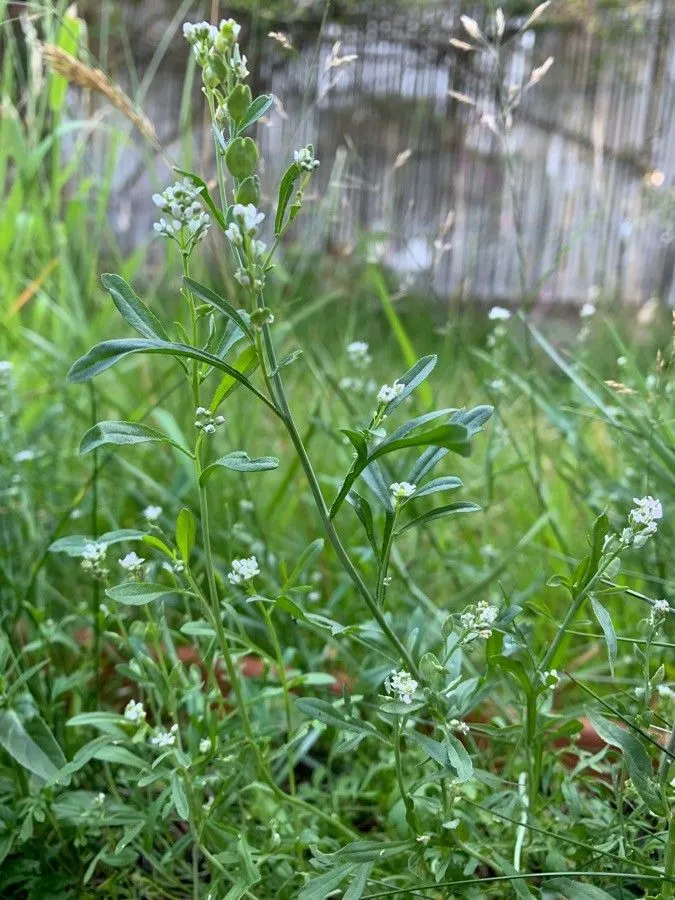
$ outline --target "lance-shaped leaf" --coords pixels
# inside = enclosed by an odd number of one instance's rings
[[[163,442],[172,445],[187,455],[191,455],[188,449],[154,428],[137,423],[120,421],[104,421],[97,424],[87,431],[80,442],[79,453],[83,455],[92,451],[103,445],[127,445],[154,442]]]
[[[107,589],[105,593],[111,599],[124,605],[140,606],[171,595],[182,592],[174,588],[162,585],[142,582],[127,582]]]
[[[491,416],[494,410],[492,406],[483,405],[467,410],[454,410],[448,421],[452,423],[462,425],[467,429],[469,439],[482,430],[482,427]],[[430,447],[422,453],[409,472],[406,480],[417,485],[450,451],[444,448]]]
[[[274,230],[275,235],[279,235],[283,228],[286,210],[290,201],[295,183],[300,176],[301,172],[300,168],[297,163],[293,162],[286,171],[283,176],[280,183]]]
[[[272,94],[264,94],[257,97],[253,100],[244,114],[242,121],[238,124],[237,133],[240,134],[261,118],[269,109],[275,100]]]
[[[364,528],[370,544],[377,556],[379,554],[374,527],[374,523],[372,511],[370,505],[365,498],[352,489],[347,495],[347,502],[351,505]]]
[[[90,380],[128,356],[139,353],[159,354],[180,359],[184,357],[202,362],[227,373],[241,383],[278,415],[278,412],[272,403],[241,373],[214,355],[182,343],[143,339],[119,339],[107,341],[96,345],[86,354],[74,363],[68,374],[68,378],[71,382],[78,383]]]
[[[431,510],[405,523],[395,531],[395,535],[399,535],[414,527],[418,527],[424,525],[441,518],[461,513],[480,511],[481,507],[473,502],[465,501],[458,501],[453,503]]]
[[[395,398],[387,404],[385,411],[388,416],[407,399],[420,384],[422,384],[435,367],[437,362],[437,355],[429,355],[422,358],[404,374],[395,380],[396,382],[404,385],[402,392]]]
[[[143,337],[153,339],[168,340],[168,335],[161,321],[140,299],[128,283],[118,275],[107,273],[101,276],[102,284],[111,297],[116,307],[126,321]]]
[[[48,781],[57,774],[58,768],[50,758],[33,739],[25,729],[16,712],[11,709],[0,710],[0,746],[19,764],[43,780]]]
[[[144,540],[145,532],[133,529],[117,529],[95,538],[79,535],[72,535],[57,539],[47,548],[52,552],[65,553],[73,558],[82,556],[85,546],[94,542],[107,546],[127,541],[131,542]]]
[[[416,489],[411,499],[416,499],[424,496],[428,496],[436,493],[456,489],[462,486],[462,480],[455,476],[444,476],[432,480]]]
[[[270,457],[250,458],[248,454],[242,450],[238,450],[230,453],[218,459],[213,463],[204,469],[200,477],[200,483],[204,483],[209,478],[218,470],[224,468],[233,471],[250,473],[254,472],[269,471],[278,468],[279,460],[274,457]]]
[[[226,318],[235,322],[240,329],[244,332],[251,342],[254,342],[254,336],[249,324],[248,315],[244,312],[238,311],[231,303],[211,289],[204,285],[188,277],[184,277],[183,281],[187,288],[198,298],[223,314]]]

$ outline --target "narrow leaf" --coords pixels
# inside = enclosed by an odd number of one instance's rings
[[[421,515],[403,524],[395,533],[399,535],[414,527],[419,527],[441,518],[459,513],[476,512],[481,510],[481,506],[469,501],[459,501],[437,508]]]
[[[179,592],[174,588],[156,584],[136,582],[127,582],[107,589],[105,593],[111,599],[124,605],[129,605],[138,606],[147,604],[156,600],[164,598]]]
[[[143,337],[153,339],[168,340],[168,335],[161,321],[140,299],[128,283],[117,274],[106,273],[101,276],[102,284],[111,297],[116,307],[125,320]]]
[[[200,477],[200,483],[203,484],[217,471],[223,468],[233,471],[250,473],[255,472],[269,471],[278,468],[279,460],[274,457],[270,457],[250,458],[246,452],[242,450],[238,450],[230,453],[220,458],[204,469]]]
[[[83,455],[92,451],[103,445],[127,445],[154,442],[163,442],[172,445],[187,455],[191,455],[187,449],[158,430],[139,423],[122,421],[104,421],[97,424],[87,431],[80,442],[79,453]]]

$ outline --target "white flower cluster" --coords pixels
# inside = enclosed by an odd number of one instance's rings
[[[150,739],[150,743],[154,746],[161,747],[166,747],[175,745],[176,741],[176,735],[178,731],[178,725],[174,724],[169,731],[159,731]]]
[[[211,739],[207,737],[200,740],[199,743],[199,752],[205,754],[209,753],[212,748],[212,743]]]
[[[311,172],[317,168],[321,163],[314,156],[313,146],[309,145],[294,152],[294,160],[301,170]]]
[[[168,213],[167,217],[161,217],[154,225],[154,231],[176,241],[183,249],[190,251],[206,234],[210,225],[210,217],[204,210],[199,198],[202,188],[196,187],[186,178],[165,189],[161,194],[154,194],[152,198],[156,206],[163,212]]]
[[[231,564],[232,568],[227,577],[230,583],[234,585],[239,585],[251,580],[260,573],[259,565],[255,556],[233,560]]]
[[[449,724],[452,729],[458,733],[462,735],[467,735],[470,731],[469,725],[465,722],[454,718],[450,720]]]
[[[194,423],[195,429],[202,430],[207,435],[215,434],[216,428],[224,424],[225,418],[221,415],[213,416],[209,410],[200,406],[195,411],[196,418]]]
[[[661,501],[649,495],[642,498],[633,498],[636,507],[629,514],[627,527],[623,529],[620,538],[621,543],[625,546],[632,546],[638,549],[644,545],[649,537],[657,532],[657,522],[664,516]]]
[[[508,309],[498,306],[493,306],[488,313],[488,319],[495,324],[487,339],[487,347],[494,348],[506,336],[507,332],[505,323],[511,318],[511,313]]]
[[[390,486],[390,490],[394,499],[397,503],[410,497],[415,493],[416,485],[406,482],[399,483],[392,483]]]
[[[135,723],[140,723],[144,721],[146,717],[146,712],[142,702],[131,699],[126,706],[124,712],[124,718],[129,721]]]
[[[204,70],[203,79],[207,87],[215,87],[222,82],[222,66],[229,68],[238,80],[243,80],[248,76],[247,59],[241,53],[238,42],[241,26],[232,19],[223,19],[218,27],[207,22],[195,23],[184,23],[183,34],[188,43],[192,46],[195,57],[200,67]]]
[[[405,670],[401,670],[397,672],[392,672],[385,682],[385,688],[388,694],[396,694],[399,701],[407,705],[412,703],[414,694],[418,686],[418,682]]]
[[[591,302],[586,302],[581,306],[580,313],[580,318],[590,318],[594,316],[597,310],[595,304]]]
[[[499,613],[498,607],[489,604],[485,601],[481,601],[474,607],[470,607],[460,615],[460,622],[464,629],[470,634],[466,636],[470,639],[477,637],[485,639],[489,638],[492,633],[492,626]]]
[[[143,577],[145,558],[141,558],[133,550],[118,560],[120,566],[132,579],[137,580],[141,579]]]
[[[377,400],[379,404],[388,404],[400,396],[404,389],[405,385],[400,382],[396,381],[390,386],[385,384],[380,389],[377,395]]]
[[[105,565],[106,553],[107,549],[105,544],[98,542],[87,542],[84,547],[81,562],[81,568],[86,572],[96,578],[100,579],[104,579],[109,575],[109,570]]]
[[[663,599],[661,600],[657,600],[653,603],[649,619],[650,625],[655,626],[659,624],[667,616],[670,611],[670,606],[667,600]]]
[[[353,341],[347,345],[346,350],[350,363],[356,368],[362,369],[367,367],[371,363],[372,359],[369,353],[369,343],[362,341]]]
[[[148,523],[153,524],[157,522],[160,518],[163,512],[163,507],[156,505],[148,505],[143,511],[143,515]]]

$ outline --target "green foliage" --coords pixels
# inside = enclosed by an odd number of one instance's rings
[[[553,337],[522,315],[485,332],[485,316],[440,318],[393,302],[392,275],[366,262],[308,258],[296,268],[291,245],[259,250],[257,221],[233,208],[261,202],[253,127],[273,98],[250,98],[226,21],[219,32],[224,55],[205,94],[216,117],[214,156],[231,170],[211,192],[201,177],[181,169],[208,215],[224,278],[202,269],[188,218],[168,248],[161,294],[142,276],[143,250],[124,260],[108,238],[105,217],[110,180],[95,186],[58,147],[67,119],[60,82],[38,97],[22,82],[21,97],[35,115],[1,117],[0,164],[7,200],[0,214],[0,290],[8,300],[2,312],[0,392],[0,895],[9,897],[230,898],[509,897],[675,896],[672,709],[673,359],[667,330],[636,334],[634,323],[597,314],[584,341]],[[269,229],[289,241],[315,166],[313,147],[283,175]],[[3,66],[3,109],[17,110],[18,47],[11,42]],[[642,495],[661,499],[649,522],[629,510]],[[122,135],[100,131],[112,173]],[[56,14],[41,22],[45,39],[67,41]],[[361,372],[348,347],[367,339],[372,357]],[[617,355],[625,357],[625,394],[613,389]]]

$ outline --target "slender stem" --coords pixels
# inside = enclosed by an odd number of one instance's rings
[[[401,748],[400,744],[401,740],[402,726],[400,717],[396,716],[394,722],[394,744],[395,766],[396,776],[400,794],[406,809],[406,819],[413,833],[418,834],[419,832],[413,801],[407,792],[403,776]]]
[[[264,601],[260,601],[259,607],[267,626],[275,653],[279,679],[283,692],[288,735],[287,750],[289,789],[292,796],[296,793],[293,753],[290,741],[293,726],[292,713],[286,668],[281,647],[272,618],[266,606]]]

